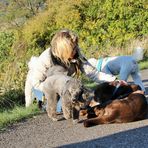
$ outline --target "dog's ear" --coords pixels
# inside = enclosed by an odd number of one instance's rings
[[[83,86],[83,92],[82,96],[84,100],[92,100],[90,99],[94,98],[94,91]]]

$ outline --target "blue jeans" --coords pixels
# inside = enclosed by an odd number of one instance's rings
[[[39,101],[42,101],[42,96],[43,98],[44,93],[38,90],[33,88],[32,90],[33,94],[33,98],[36,98],[38,102]]]
[[[44,93],[39,90],[33,88],[32,90],[33,94],[33,98],[34,96],[37,100],[38,101],[42,101],[42,96],[43,98]],[[62,103],[61,98],[60,98],[57,104],[57,109],[56,110],[57,112],[61,112],[62,110]]]
[[[60,98],[57,104],[57,108],[56,111],[60,113],[62,110],[62,103],[61,98]]]

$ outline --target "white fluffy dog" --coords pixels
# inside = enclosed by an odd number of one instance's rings
[[[32,89],[34,88],[38,90],[43,91],[43,84],[42,82],[46,79],[47,75],[47,69],[49,69],[49,68],[52,64],[51,59],[50,61],[50,57],[48,53],[49,53],[49,50],[48,49],[46,50],[38,57],[32,56],[28,64],[29,71],[28,71],[26,80],[25,85],[25,99],[26,105],[25,103],[26,107],[27,107],[31,105],[33,101],[32,93]]]

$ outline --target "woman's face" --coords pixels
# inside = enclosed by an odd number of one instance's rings
[[[75,56],[78,50],[79,50],[78,47],[75,47],[73,50],[69,59],[70,60],[74,59]]]

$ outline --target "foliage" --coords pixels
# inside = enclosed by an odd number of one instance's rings
[[[110,0],[100,1],[92,0],[88,0],[86,3],[85,0],[79,8],[84,23],[83,24],[82,38],[88,46],[84,45],[82,45],[86,48],[90,47],[91,46],[98,48],[98,47],[103,50],[107,49],[113,46],[113,47],[117,46],[118,47],[124,47],[125,43],[132,39],[133,39],[148,33],[147,30],[148,25],[147,21],[148,17],[148,13],[147,8],[146,1],[134,0],[127,1],[123,0]]]
[[[14,36],[13,32],[0,32],[0,62],[1,62],[7,58],[7,57],[11,55],[11,50],[10,49],[13,44],[15,40],[15,36]]]
[[[133,0],[126,2],[123,0],[108,0],[102,1],[90,0],[86,1],[82,0],[80,1],[66,0],[62,1],[54,0],[56,1],[50,0],[48,6],[48,10],[42,13],[35,17],[26,24],[23,29],[24,37],[33,50],[34,47],[41,48],[41,50],[46,48],[50,45],[50,41],[53,34],[56,30],[63,28],[67,28],[77,32],[80,38],[80,45],[82,48],[84,53],[88,56],[92,53],[96,54],[100,51],[107,51],[111,47],[124,48],[127,43],[132,39],[146,35],[148,32],[147,30],[148,24],[147,22],[148,16],[147,8],[146,1]]]
[[[5,110],[3,109],[8,109],[12,108],[11,109],[15,107],[17,105],[24,105],[25,103],[24,97],[24,93],[23,90],[19,89],[20,90],[9,89],[11,90],[7,90],[4,94],[0,96],[0,111]]]
[[[27,19],[31,17],[36,15],[38,13],[43,9],[45,9],[46,0],[15,0],[5,0],[0,2],[0,20],[2,21],[1,24],[4,25],[5,23],[9,23],[9,25],[7,26],[14,27],[20,27],[26,20]]]
[[[148,69],[148,57],[145,58],[145,59],[139,62],[139,66],[140,70],[144,69]]]

